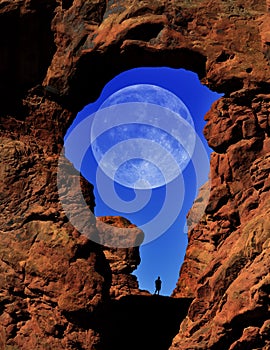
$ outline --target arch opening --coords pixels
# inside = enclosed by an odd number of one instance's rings
[[[153,292],[153,282],[158,274],[164,279],[162,294],[170,296],[176,285],[179,273],[179,269],[183,261],[187,244],[186,216],[198,193],[198,188],[206,181],[209,170],[209,157],[212,152],[203,136],[204,116],[213,102],[223,95],[210,90],[201,84],[197,74],[184,69],[163,67],[144,67],[130,69],[114,77],[110,82],[106,84],[99,98],[93,103],[89,104],[82,109],[67,132],[66,137],[72,132],[73,128],[85,118],[95,114],[95,112],[103,108],[111,109],[109,105],[129,103],[135,98],[135,102],[144,102],[139,96],[143,96],[147,102],[158,104],[158,99],[153,95],[147,100],[146,93],[142,88],[146,86],[157,86],[161,91],[165,89],[177,97],[183,102],[191,116],[194,129],[204,153],[204,157],[207,157],[207,162],[202,162],[203,171],[200,175],[199,185],[193,186],[198,172],[202,172],[197,163],[191,162],[182,170],[184,198],[181,198],[181,190],[174,191],[174,196],[169,208],[165,208],[165,219],[179,202],[181,206],[173,220],[169,218],[167,228],[159,235],[155,235],[140,247],[141,263],[134,273],[139,282],[139,288]],[[145,207],[129,212],[113,208],[105,202],[98,190],[95,168],[98,162],[92,151],[86,155],[80,171],[94,186],[94,192],[96,204],[95,216],[123,216],[139,227],[145,227],[145,222],[153,220],[161,210],[166,192],[164,185],[152,190],[152,199]],[[133,189],[119,184],[114,184],[115,192],[127,203],[131,203],[136,195]],[[66,155],[76,167],[76,160],[72,154],[72,150],[66,149]],[[122,133],[126,132],[128,137],[123,140],[134,138],[131,130],[119,128]],[[155,142],[159,138],[164,139],[169,142],[160,130],[155,136]],[[169,101],[165,102],[165,108],[173,108]],[[138,91],[124,90],[135,86]],[[149,230],[155,229],[155,226],[149,226]],[[123,91],[127,91],[128,95],[123,95]],[[146,133],[140,136],[146,137]],[[164,97],[170,98],[169,94]],[[145,168],[149,168],[149,163]],[[147,234],[152,234],[143,230]]]
[[[207,58],[200,52],[183,47],[178,48],[153,50],[144,46],[144,41],[140,42],[131,38],[123,43],[120,52],[118,46],[110,46],[103,55],[98,52],[92,52],[84,54],[77,63],[76,68],[76,74],[70,77],[68,83],[69,87],[62,102],[69,109],[77,112],[83,109],[87,105],[97,100],[106,84],[117,76],[126,71],[140,67],[150,68],[165,67],[169,67],[172,69],[183,69],[194,72],[198,76],[201,81],[206,77],[206,62]],[[153,32],[157,28],[152,28]]]

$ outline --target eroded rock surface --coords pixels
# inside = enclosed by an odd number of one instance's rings
[[[131,294],[150,295],[149,292],[140,290],[136,276],[131,274],[140,263],[139,247],[143,240],[144,236],[143,232],[139,229],[127,219],[119,216],[106,216],[102,217],[97,217],[96,227],[100,233],[98,234],[103,245],[103,251],[111,269],[112,275],[112,279],[110,291],[110,294],[113,299],[118,299]],[[106,238],[111,241],[110,236],[118,237],[117,238],[121,244],[128,239],[128,243],[129,247],[125,248],[106,247]]]
[[[0,65],[1,127],[1,192],[0,213],[1,217],[0,270],[0,349],[101,349],[102,337],[95,321],[100,309],[113,298],[137,291],[137,283],[127,277],[138,262],[138,251],[107,251],[75,230],[68,221],[59,201],[56,178],[58,160],[66,130],[79,110],[98,96],[105,83],[123,70],[140,66],[165,66],[190,69],[198,74],[202,82],[213,90],[224,93],[224,97],[214,104],[206,117],[205,135],[212,149],[210,183],[211,191],[205,214],[197,225],[189,231],[189,243],[177,286],[172,297],[190,297],[194,299],[170,349],[208,349],[269,349],[269,292],[270,180],[269,176],[270,82],[269,49],[270,37],[269,18],[270,4],[268,0],[225,1],[219,0],[174,1],[160,0],[143,1],[67,0],[7,0],[0,1],[1,51]],[[82,182],[85,198],[90,209],[94,212],[94,199],[91,186]],[[67,163],[68,174],[66,182],[75,186],[78,173]],[[97,223],[93,219],[89,224],[91,235],[98,237]],[[189,217],[190,224],[203,197],[195,203]]]

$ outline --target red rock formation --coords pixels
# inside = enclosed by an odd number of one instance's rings
[[[103,216],[105,217],[97,217],[96,224],[102,244],[104,235],[105,237],[105,243],[107,235],[118,237],[121,242],[125,242],[127,233],[126,229],[129,229],[130,235],[127,239],[131,240],[129,246],[135,248],[115,248],[104,246],[103,251],[111,269],[112,275],[112,279],[110,291],[110,294],[113,299],[118,299],[126,295],[135,294],[146,295],[150,295],[150,293],[145,291],[140,291],[136,276],[131,274],[140,263],[139,244],[143,243],[144,233],[128,220],[122,217]]]
[[[100,335],[95,323],[97,312],[114,294],[128,291],[121,287],[124,275],[119,282],[115,281],[119,264],[113,272],[113,284],[110,295],[112,273],[107,259],[101,247],[77,233],[68,221],[59,202],[56,182],[57,164],[65,133],[76,114],[84,105],[97,97],[105,83],[124,69],[141,66],[166,66],[190,69],[198,74],[202,82],[213,90],[225,93],[224,97],[214,104],[206,117],[205,135],[213,152],[211,162],[211,192],[205,215],[189,233],[189,243],[179,282],[172,296],[195,297],[170,349],[269,349],[269,210],[269,155],[270,151],[269,130],[270,71],[269,60],[269,15],[270,5],[268,0],[225,1],[219,0],[174,1],[160,0],[143,1],[67,0],[7,0],[0,3],[1,51],[0,65],[1,127],[1,180],[0,307],[0,348],[39,349],[99,349]],[[128,252],[127,272],[131,272],[137,252]],[[84,184],[86,203],[93,211],[93,196]],[[66,181],[72,184],[78,175],[68,163],[69,174]],[[99,235],[94,220],[90,224],[93,235]],[[196,214],[197,201],[190,213],[190,223]],[[112,259],[122,259],[123,254],[113,252]],[[127,284],[133,293],[136,285]]]
[[[269,219],[270,207],[269,186],[270,162],[268,128],[259,126],[255,108],[245,106],[237,107],[232,99],[224,100],[215,104],[207,115],[208,123],[204,132],[212,147],[220,147],[219,143],[226,141],[226,148],[212,154],[211,165],[211,194],[205,215],[199,224],[189,232],[189,244],[177,287],[172,296],[196,296],[188,312],[188,318],[182,323],[179,335],[175,339],[171,349],[193,348],[199,343],[201,349],[217,348],[236,349],[254,348],[269,349],[269,333],[265,331],[269,316],[269,269],[270,265],[269,244],[270,232]],[[220,114],[220,110],[226,109],[231,113],[224,118],[231,118],[238,129],[236,137],[225,135],[230,132],[228,128],[220,129],[224,119]],[[251,106],[258,102],[258,97],[250,101]],[[219,142],[213,129],[219,130]],[[268,117],[270,109],[265,109],[263,113]],[[262,105],[268,99],[263,95]],[[250,125],[247,129],[245,121]]]

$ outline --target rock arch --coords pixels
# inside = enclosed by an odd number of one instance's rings
[[[0,7],[0,22],[9,25],[6,38],[0,41],[2,55],[1,72],[6,76],[0,82],[2,100],[1,127],[1,230],[0,263],[1,313],[0,344],[5,349],[8,345],[28,349],[42,349],[50,346],[56,349],[100,349],[100,336],[94,326],[94,315],[110,298],[112,271],[102,249],[83,238],[68,223],[57,199],[56,176],[58,154],[63,144],[63,136],[79,109],[96,98],[106,82],[116,74],[126,69],[142,65],[186,68],[198,73],[201,81],[213,90],[225,93],[224,97],[214,104],[206,117],[205,135],[214,152],[211,161],[211,194],[204,218],[189,234],[189,243],[177,286],[172,296],[195,298],[170,349],[238,349],[250,346],[267,350],[269,346],[269,323],[267,309],[269,305],[269,151],[269,104],[270,82],[269,53],[269,1],[211,1],[207,0],[185,1],[126,1],[84,0],[64,1],[59,0],[41,1],[4,1]],[[136,282],[129,279],[128,275],[138,258],[133,251],[126,255],[128,269],[119,280],[127,287],[123,293],[138,293]],[[84,184],[84,192],[90,207],[95,208],[90,184]],[[84,315],[88,321],[82,325],[76,322],[78,315]],[[189,216],[190,222],[200,201],[194,203]],[[70,165],[70,182],[75,172]],[[45,54],[40,55],[40,41]]]

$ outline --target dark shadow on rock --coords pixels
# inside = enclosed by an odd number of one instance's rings
[[[160,350],[168,350],[174,337],[179,331],[179,327],[181,322],[185,317],[192,300],[188,298],[174,298],[157,295],[148,296],[132,295],[127,295],[118,300],[111,301],[98,317],[99,321],[95,325],[97,326],[102,338],[102,350],[110,350],[114,349],[121,350],[147,350],[151,349]]]

